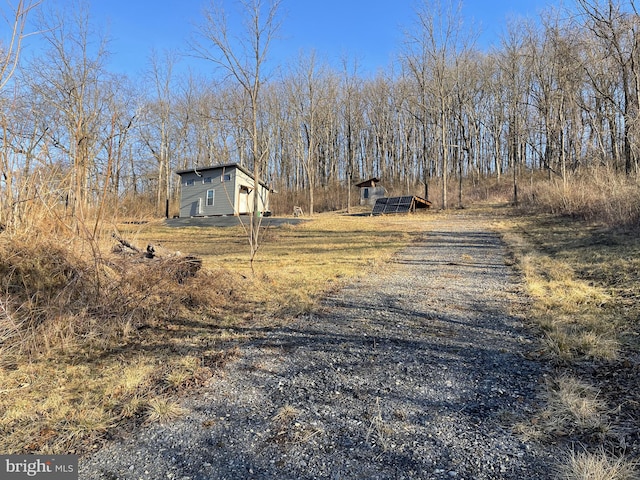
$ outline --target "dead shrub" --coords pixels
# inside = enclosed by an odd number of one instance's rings
[[[53,344],[60,343],[66,344],[78,329],[77,323],[69,317],[81,316],[91,296],[95,294],[95,286],[92,278],[90,265],[80,259],[71,251],[60,245],[45,241],[27,243],[14,238],[10,241],[0,244],[0,289],[4,314],[0,320],[0,330],[13,337],[0,343],[0,347],[3,351],[16,349],[29,352],[48,351]]]
[[[156,326],[194,310],[213,314],[226,304],[240,290],[234,286],[236,278],[224,270],[197,272],[193,270],[188,257],[147,260],[119,255],[103,257],[88,248],[84,250],[94,254],[79,255],[77,246],[48,240],[26,242],[15,239],[0,244],[0,352],[29,355],[48,354],[55,350],[68,350],[86,346],[106,348],[113,344],[128,340],[136,331],[145,326]]]

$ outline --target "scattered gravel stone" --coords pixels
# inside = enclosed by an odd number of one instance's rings
[[[536,401],[546,366],[526,357],[536,343],[520,314],[527,306],[517,275],[505,263],[502,243],[483,218],[459,215],[427,221],[422,239],[396,255],[391,265],[369,272],[360,280],[329,296],[317,311],[242,347],[242,356],[227,365],[223,374],[183,402],[189,413],[171,424],[147,426],[129,437],[110,444],[80,461],[80,479],[320,479],[542,479],[553,478],[554,452],[518,437],[512,429],[538,408]]]

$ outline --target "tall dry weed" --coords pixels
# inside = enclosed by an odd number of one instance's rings
[[[572,175],[565,186],[564,182],[558,179],[552,180],[540,180],[524,188],[523,198],[526,208],[547,213],[570,216],[586,220],[605,224],[611,227],[640,228],[640,184],[637,178],[602,169],[593,170],[588,173]]]

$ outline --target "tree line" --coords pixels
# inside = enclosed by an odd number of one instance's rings
[[[356,59],[345,59],[338,68],[327,64],[316,51],[303,53],[287,65],[272,66],[268,59],[280,25],[280,1],[240,0],[247,31],[229,32],[224,11],[212,2],[184,52],[203,59],[212,68],[204,73],[178,74],[179,52],[152,53],[145,74],[136,79],[108,71],[108,41],[94,29],[86,3],[65,11],[51,10],[46,2],[22,0],[3,16],[10,32],[0,45],[0,226],[17,229],[32,217],[34,208],[79,220],[110,209],[146,204],[162,215],[167,201],[176,201],[180,187],[175,170],[233,162],[243,164],[279,192],[294,192],[306,198],[307,211],[316,212],[316,193],[320,188],[341,191],[348,204],[351,184],[374,175],[398,191],[430,197],[436,191],[442,209],[455,203],[449,191],[452,182],[480,184],[487,178],[504,178],[513,183],[513,201],[518,202],[518,183],[539,171],[568,187],[574,173],[600,169],[633,177],[639,174],[640,131],[640,20],[633,0],[576,0],[567,9],[546,11],[537,18],[509,23],[499,44],[487,51],[479,49],[464,20],[461,4],[421,1],[393,64],[373,75],[361,75]],[[31,35],[39,37],[38,51],[28,51],[23,46]]]

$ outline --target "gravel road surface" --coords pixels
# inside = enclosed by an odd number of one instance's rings
[[[519,438],[512,428],[533,412],[546,368],[525,355],[537,346],[521,316],[527,305],[517,275],[505,264],[503,246],[482,217],[442,216],[426,223],[423,238],[396,255],[391,264],[329,296],[312,315],[305,316],[241,348],[241,354],[204,388],[185,400],[186,416],[169,424],[146,426],[131,436],[113,443],[80,461],[80,479],[385,479],[553,479],[554,452]]]

